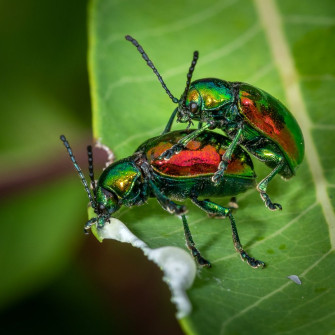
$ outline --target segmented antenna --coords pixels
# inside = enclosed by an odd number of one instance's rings
[[[77,162],[70,146],[64,135],[61,135],[60,138],[64,144],[72,161],[74,166],[77,171],[82,182],[87,193],[92,207],[96,209],[96,205],[94,199],[93,199],[89,189],[88,186],[87,182]]]
[[[90,144],[88,147],[87,145],[88,162],[89,176],[90,176],[92,191],[93,189],[94,203],[98,202],[97,201],[96,196],[96,183],[94,177],[93,160],[92,146]]]
[[[137,41],[137,40],[133,38],[129,35],[126,35],[125,38],[133,44],[137,49],[142,56],[142,58],[146,61],[147,65],[151,68],[158,78],[162,86],[170,98],[174,103],[178,103],[180,101],[176,98],[175,98],[167,87],[161,76],[156,68],[145,52],[142,47]]]
[[[183,97],[182,105],[185,106],[186,102],[186,99],[187,95],[191,82],[192,77],[197,61],[199,57],[199,55],[198,51],[194,51],[193,56],[192,62],[187,75],[187,78],[185,90],[182,97]]]

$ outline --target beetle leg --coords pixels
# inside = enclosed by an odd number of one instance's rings
[[[185,214],[187,210],[185,206],[176,204],[165,196],[158,188],[154,183],[153,181],[149,180],[150,187],[162,208],[172,214],[179,215]]]
[[[208,199],[204,200],[199,200],[196,198],[191,198],[191,201],[198,207],[203,210],[208,214],[212,215],[213,216],[224,218],[228,216],[231,211],[231,209],[229,208],[223,207],[213,202]]]
[[[161,135],[165,134],[169,132],[170,132],[173,122],[178,111],[178,107],[176,108],[175,109],[171,115],[169,120],[164,130]]]
[[[234,151],[239,142],[240,138],[242,134],[242,127],[240,127],[237,132],[233,140],[228,147],[226,151],[222,157],[222,159],[218,167],[218,171],[213,175],[212,180],[215,185],[217,185],[221,180],[229,163],[230,163],[231,158]]]
[[[272,179],[283,167],[285,163],[284,159],[282,156],[279,160],[279,164],[272,170],[270,174],[266,177],[257,185],[257,189],[260,193],[260,195],[265,204],[266,207],[273,211],[278,209],[282,211],[282,207],[280,204],[276,203],[272,203],[270,198],[267,194],[266,192],[268,184]]]
[[[249,256],[244,250],[240,241],[238,234],[236,225],[235,220],[231,213],[230,212],[229,217],[231,223],[232,233],[233,240],[236,251],[240,253],[240,257],[244,262],[246,260],[249,265],[254,268],[262,267],[263,268],[265,267],[265,263],[261,261]]]
[[[241,244],[238,234],[236,225],[235,220],[231,213],[231,209],[223,207],[209,200],[205,200],[201,201],[196,198],[192,198],[191,200],[194,204],[207,213],[219,217],[228,217],[230,221],[232,230],[232,236],[235,249],[239,253],[242,260],[247,262],[252,268],[264,267],[265,263],[250,256],[245,252]]]
[[[143,156],[138,156],[140,157],[137,157],[136,165],[139,166],[144,176],[145,182],[144,184],[150,185],[149,187],[155,196],[162,207],[164,209],[170,213],[173,214],[180,215],[184,214],[187,210],[185,206],[179,205],[175,203],[166,197],[153,182],[152,169],[151,167],[146,160],[141,160]]]
[[[182,217],[183,224],[185,237],[186,241],[186,244],[192,255],[200,266],[207,267],[211,267],[211,266],[210,262],[203,258],[200,253],[198,249],[196,247],[191,234],[185,215],[180,216]]]
[[[206,123],[206,124],[202,126],[202,128],[196,130],[184,137],[169,149],[162,153],[158,158],[159,160],[163,159],[168,160],[174,155],[178,153],[184,149],[188,143],[199,135],[207,129],[213,125],[210,123]]]
[[[85,224],[84,228],[84,232],[85,234],[89,234],[89,231],[91,227],[94,223],[98,221],[98,219],[99,218],[95,217],[91,219]]]

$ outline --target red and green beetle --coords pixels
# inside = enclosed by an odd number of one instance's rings
[[[202,257],[194,242],[187,222],[185,206],[175,203],[175,200],[182,201],[189,199],[197,206],[211,216],[229,218],[231,225],[234,245],[241,258],[254,268],[263,267],[264,263],[248,255],[244,250],[240,242],[234,218],[230,207],[224,207],[207,199],[211,197],[235,196],[255,186],[255,174],[250,156],[241,148],[236,148],[224,176],[215,187],[211,180],[222,158],[230,144],[230,140],[222,135],[208,131],[203,132],[196,139],[190,140],[186,146],[169,160],[160,159],[159,156],[166,150],[170,148],[192,132],[191,130],[183,130],[168,133],[148,140],[140,146],[132,156],[113,163],[105,169],[96,183],[94,179],[92,148],[88,146],[89,171],[92,193],[66,139],[62,134],[61,139],[65,146],[85,188],[96,216],[88,221],[85,226],[86,233],[94,223],[101,228],[123,206],[131,207],[145,204],[148,197],[155,197],[161,206],[171,214],[180,215],[182,219],[187,246],[199,265],[210,267],[210,263]],[[199,197],[206,199],[201,201]]]
[[[293,116],[281,102],[266,92],[249,84],[240,82],[230,82],[214,78],[209,78],[197,80],[191,83],[192,76],[198,57],[198,51],[194,52],[193,59],[187,75],[186,88],[180,99],[175,98],[168,89],[159,73],[143,49],[135,39],[127,34],[126,39],[136,46],[141,55],[157,76],[163,87],[173,102],[179,105],[173,112],[163,133],[169,131],[176,115],[178,122],[188,122],[190,127],[193,121],[199,121],[199,128],[183,138],[171,148],[163,153],[160,158],[168,160],[175,154],[182,150],[188,142],[194,139],[207,129],[219,128],[231,139],[231,143],[222,157],[222,161],[212,178],[213,184],[218,184],[223,176],[234,152],[240,145],[257,158],[274,170],[258,184],[257,188],[267,208],[271,210],[282,209],[281,204],[273,203],[266,192],[268,184],[277,173],[287,180],[295,175],[296,168],[301,164],[304,156],[304,141],[301,129]]]

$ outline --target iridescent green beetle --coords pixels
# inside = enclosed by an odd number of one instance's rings
[[[225,175],[215,187],[211,180],[231,141],[220,134],[205,131],[194,140],[189,141],[185,147],[168,161],[158,158],[162,153],[177,143],[182,138],[189,135],[192,131],[185,130],[168,133],[148,140],[140,146],[132,156],[113,163],[105,169],[96,183],[94,179],[93,166],[92,147],[88,146],[89,165],[92,193],[80,168],[77,163],[67,140],[62,135],[61,138],[79,175],[87,193],[92,207],[97,216],[87,222],[85,229],[86,233],[93,223],[102,227],[121,206],[129,207],[143,205],[149,197],[155,197],[161,206],[171,214],[180,215],[182,218],[187,246],[199,265],[209,267],[210,263],[202,256],[194,244],[185,214],[187,208],[174,202],[189,199],[197,206],[211,216],[220,217],[228,217],[231,223],[234,245],[241,258],[254,268],[263,267],[264,263],[249,256],[243,249],[239,239],[235,222],[231,212],[231,208],[224,207],[211,201],[206,197],[213,197],[234,196],[255,186],[255,175],[252,162],[249,155],[241,148],[236,149],[228,166]],[[204,196],[206,200],[198,200]]]
[[[193,120],[199,121],[199,129],[184,137],[170,149],[164,152],[160,157],[168,160],[183,148],[190,141],[207,129],[220,128],[232,141],[218,167],[218,171],[211,177],[215,185],[221,180],[236,148],[240,145],[257,158],[274,170],[258,184],[257,188],[267,208],[271,210],[282,209],[280,204],[272,203],[266,191],[268,184],[276,174],[280,174],[285,180],[294,176],[296,168],[302,163],[304,155],[304,139],[300,128],[294,117],[282,103],[268,93],[247,83],[237,82],[230,82],[214,78],[209,78],[197,80],[191,83],[192,76],[198,57],[198,51],[194,52],[192,63],[187,76],[186,88],[180,99],[175,98],[168,89],[159,73],[142,48],[135,39],[127,34],[126,39],[136,46],[141,55],[157,76],[166,92],[174,103],[179,104],[172,114],[164,132],[171,128],[174,119],[177,114],[177,122],[188,122],[190,127]]]

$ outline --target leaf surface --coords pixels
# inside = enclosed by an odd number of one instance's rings
[[[306,142],[306,158],[294,178],[286,182],[277,177],[270,183],[269,194],[273,200],[282,204],[283,212],[271,212],[265,208],[256,191],[251,191],[238,197],[239,208],[235,216],[241,240],[250,254],[266,262],[267,268],[254,270],[242,263],[232,244],[229,220],[212,220],[188,202],[188,217],[194,240],[203,254],[214,266],[210,269],[201,269],[192,288],[188,292],[193,305],[193,313],[181,322],[186,332],[202,334],[331,334],[335,328],[334,266],[335,226],[334,203],[335,183],[333,142],[335,138],[335,121],[333,92],[334,82],[334,7],[331,1],[319,1],[317,8],[314,1],[304,1],[304,5],[287,0],[279,1],[240,1],[236,0],[177,2],[94,0],[91,5],[89,34],[90,44],[89,58],[93,105],[93,120],[94,136],[112,149],[118,159],[131,155],[142,142],[162,132],[175,106],[163,90],[157,79],[136,50],[124,37],[128,33],[138,40],[160,72],[171,92],[178,98],[183,91],[193,51],[199,49],[200,57],[193,78],[216,77],[231,81],[247,82],[268,92],[285,103],[297,119],[302,128]],[[186,248],[181,221],[163,211],[153,198],[146,206],[130,209],[122,209],[118,217],[140,238],[152,248],[170,245]],[[259,180],[270,171],[256,161],[255,168]],[[289,279],[289,275],[298,275],[303,285],[298,285]],[[220,203],[227,203],[230,199],[221,199]]]

